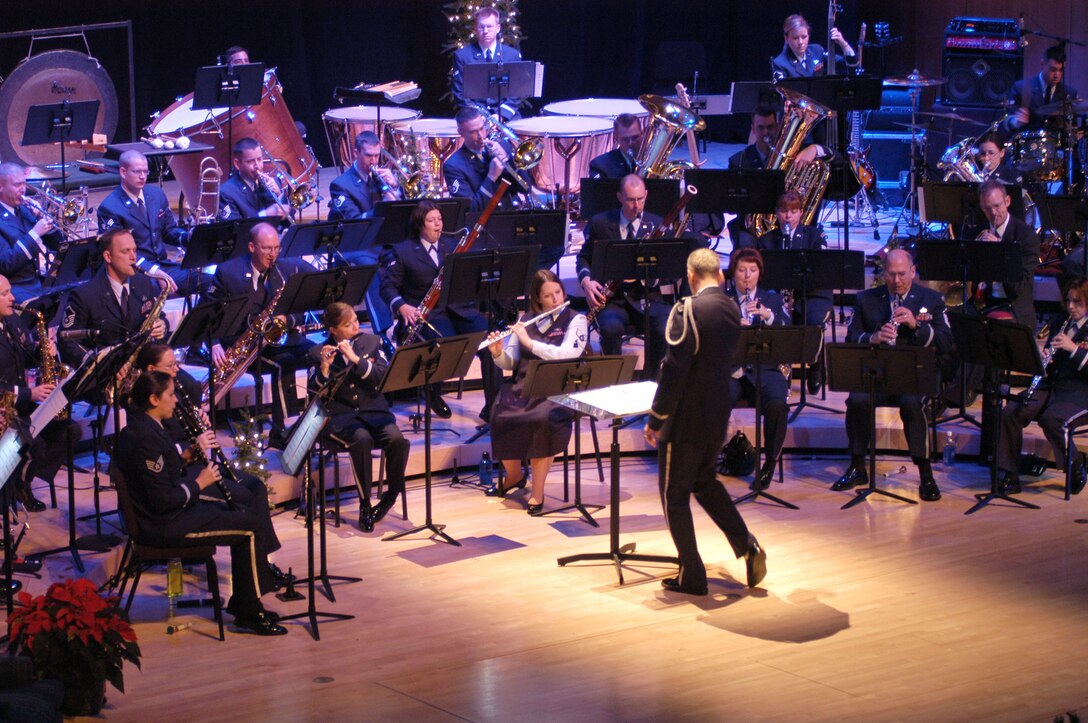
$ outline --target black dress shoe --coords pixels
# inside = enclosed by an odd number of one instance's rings
[[[924,501],[936,501],[940,499],[941,493],[939,488],[932,475],[926,475],[922,477],[919,488],[919,497]]]
[[[281,588],[285,587],[290,583],[296,580],[296,577],[292,574],[285,572],[274,563],[270,562],[268,564],[268,570],[277,588]]]
[[[235,617],[233,624],[241,632],[251,633],[262,636],[279,636],[287,634],[287,629],[273,621],[267,611],[261,611],[251,616],[247,616]]]
[[[509,493],[515,490],[526,488],[527,478],[523,476],[520,481],[512,485],[496,485],[485,492],[485,496],[496,497],[504,497]]]
[[[491,406],[484,406],[478,414],[478,418],[489,424],[490,420],[491,410]]]
[[[281,617],[279,613],[274,611],[265,609],[260,612],[266,617],[266,619],[273,623],[278,623]],[[236,618],[240,616],[233,610],[233,598],[223,609],[226,612]]]
[[[46,504],[37,499],[29,489],[23,488],[18,491],[17,496],[19,501],[25,508],[29,512],[40,512],[47,509]]]
[[[704,596],[708,594],[708,587],[696,588],[686,587],[681,585],[678,578],[664,578],[661,582],[663,588],[670,592],[674,592],[697,596]]]
[[[845,491],[857,486],[863,486],[869,484],[868,475],[864,469],[853,464],[851,464],[846,471],[830,488],[834,491]]]
[[[443,419],[450,419],[452,416],[452,411],[440,395],[431,395],[429,399],[429,405],[434,416]]]
[[[773,480],[775,469],[775,462],[769,462],[765,464],[756,478],[753,482],[750,488],[753,491],[763,491],[770,487]]]
[[[540,515],[543,511],[543,502],[536,504],[531,503],[527,504],[527,513],[531,516],[535,516]]]
[[[758,542],[753,540],[750,544],[745,556],[746,565],[747,583],[749,589],[756,586],[766,577],[766,554]]]
[[[1022,490],[1019,479],[1015,477],[1009,472],[1005,472],[999,480],[997,492],[1004,495],[1015,494],[1020,494]]]
[[[375,514],[373,509],[368,503],[366,506],[360,509],[359,518],[359,525],[361,530],[368,533],[373,531],[375,522]]]
[[[1070,483],[1070,493],[1077,496],[1085,487],[1088,480],[1088,460],[1084,453],[1080,453],[1078,461],[1073,464],[1072,477]]]
[[[398,492],[388,490],[382,494],[378,503],[373,510],[373,519],[374,523],[380,522],[393,506],[398,498]]]

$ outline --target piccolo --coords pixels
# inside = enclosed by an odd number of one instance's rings
[[[512,328],[499,332],[495,332],[483,340],[478,347],[478,351],[482,351],[490,345],[503,340],[513,334],[513,329]],[[546,311],[530,319],[520,323],[527,326],[540,320],[546,317],[556,315],[570,304],[569,299],[556,308]]]

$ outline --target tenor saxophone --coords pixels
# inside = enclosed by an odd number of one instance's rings
[[[275,293],[269,304],[265,307],[226,352],[226,358],[223,364],[214,368],[211,372],[211,378],[214,382],[215,396],[209,404],[218,405],[233,386],[255,360],[258,354],[261,339],[273,325],[273,312],[286,286],[285,282]],[[202,399],[208,399],[211,385],[207,380],[203,384]]]
[[[43,385],[50,384],[56,386],[59,382],[61,377],[67,376],[71,371],[67,366],[62,364],[57,356],[48,349],[48,331],[46,321],[43,314],[34,309],[26,309],[36,317],[36,330],[38,335],[40,360],[38,384]],[[56,415],[56,419],[69,419],[69,410],[66,408]]]
[[[137,335],[144,334],[148,336],[137,346],[116,375],[113,383],[107,386],[105,392],[107,401],[112,404],[116,394],[121,394],[122,398],[129,394],[140,372],[135,366],[136,358],[143,347],[150,339],[150,333],[155,323],[159,318],[170,292],[169,286],[162,289],[153,306],[137,331]]]

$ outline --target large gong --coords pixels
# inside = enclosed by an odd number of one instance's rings
[[[0,128],[0,159],[19,161],[25,165],[38,166],[58,162],[60,157],[59,149],[51,144],[21,146],[29,107],[36,105],[61,103],[65,100],[76,101],[99,100],[100,104],[94,128],[95,133],[104,134],[111,143],[117,128],[118,102],[114,85],[109,75],[97,60],[85,54],[70,50],[53,50],[36,55],[21,62],[0,86],[0,118],[4,124]]]

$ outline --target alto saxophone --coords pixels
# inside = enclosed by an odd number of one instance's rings
[[[223,364],[214,368],[211,373],[211,381],[214,382],[215,397],[208,402],[217,406],[233,386],[255,360],[258,354],[261,338],[273,328],[273,312],[286,286],[285,282],[276,292],[270,302],[258,315],[226,352],[226,358]],[[203,384],[202,399],[208,399],[211,384],[206,380]]]
[[[123,397],[129,394],[140,372],[135,366],[136,358],[143,347],[150,339],[150,333],[162,311],[170,292],[170,286],[165,286],[157,298],[135,335],[147,334],[144,340],[137,346],[116,375],[114,382],[106,387],[105,393],[107,401],[112,404],[118,393]]]
[[[67,376],[72,370],[61,362],[54,352],[51,353],[48,347],[48,331],[46,321],[42,313],[34,309],[26,309],[36,317],[36,330],[38,335],[40,360],[38,384],[43,385],[50,384],[56,386],[59,382],[61,377]],[[56,419],[69,419],[69,410],[66,408],[56,415]]]

